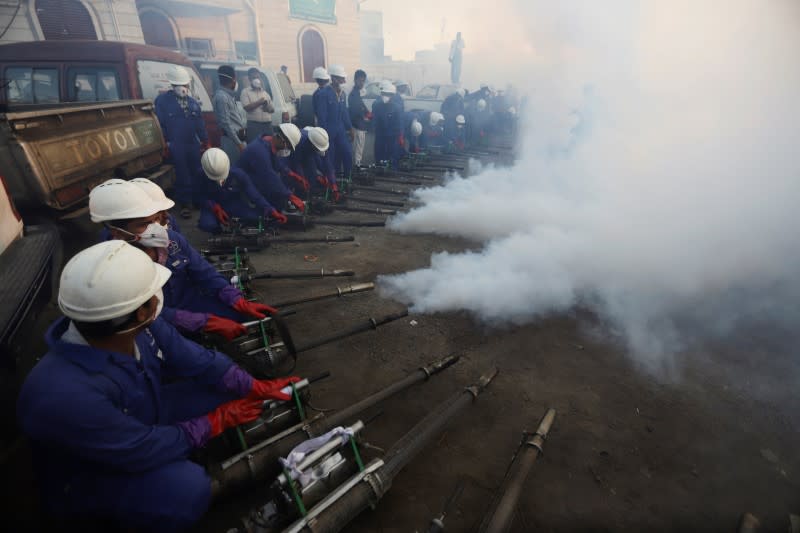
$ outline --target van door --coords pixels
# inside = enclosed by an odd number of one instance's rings
[[[142,98],[153,100],[160,94],[169,90],[171,87],[167,79],[167,71],[175,64],[166,62],[139,59],[137,62],[137,67],[138,81],[140,85]],[[189,73],[192,79],[189,91],[191,96],[195,98],[200,103],[201,109],[205,112],[213,112],[213,107],[209,95],[200,79],[194,69],[180,65],[184,67]]]

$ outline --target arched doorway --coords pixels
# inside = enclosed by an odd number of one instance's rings
[[[38,21],[46,40],[97,39],[97,35],[91,15],[83,3],[78,0],[37,0],[35,5]]]
[[[139,16],[144,38],[146,44],[173,49],[179,49],[178,43],[172,23],[166,15],[160,12],[148,9],[139,12]]]
[[[301,59],[303,68],[303,82],[313,82],[313,69],[319,66],[326,66],[325,55],[325,45],[321,34],[315,28],[307,28],[301,31],[300,40]]]

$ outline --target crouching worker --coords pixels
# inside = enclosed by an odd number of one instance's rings
[[[188,341],[159,316],[163,303],[162,288],[171,276],[170,270],[151,261],[143,251],[117,239],[97,244],[75,255],[62,270],[58,304],[65,316],[57,320],[47,332],[48,352],[25,379],[17,404],[17,414],[22,430],[30,438],[37,478],[46,509],[59,519],[110,521],[115,528],[162,532],[182,531],[201,518],[210,504],[210,480],[203,467],[189,460],[189,454],[226,429],[257,419],[266,399],[289,400],[279,389],[299,378],[257,381],[225,356]]]
[[[306,193],[319,194],[329,191],[336,202],[340,199],[340,195],[333,166],[326,154],[330,147],[327,131],[320,127],[305,127],[301,133],[301,138],[293,152],[286,160],[288,177],[296,183],[295,187]]]
[[[210,182],[208,190],[208,199],[201,210],[198,227],[209,232],[218,233],[223,225],[228,225],[232,216],[250,222],[255,222],[262,218],[266,220],[272,217],[282,223],[287,221],[286,216],[275,208],[266,200],[255,186],[249,176],[240,168],[230,168],[230,160],[225,152],[217,148],[211,148],[205,152],[201,159],[203,169]]]
[[[94,188],[90,193],[89,208],[92,221],[102,223],[109,229],[111,238],[126,241],[147,250],[153,261],[167,267],[173,273],[164,287],[164,319],[185,333],[194,333],[202,331],[222,335],[229,340],[245,333],[245,327],[240,323],[254,318],[264,318],[266,314],[276,314],[277,310],[267,305],[251,302],[196,251],[181,234],[165,228],[157,222],[159,209],[143,191],[131,183],[119,180],[110,180]]]

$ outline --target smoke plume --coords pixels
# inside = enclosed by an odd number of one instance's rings
[[[617,331],[647,369],[654,370],[666,364],[663,355],[681,348],[687,340],[726,333],[744,324],[781,322],[786,327],[800,326],[800,239],[797,226],[800,177],[800,3],[790,1],[626,2],[570,3],[520,2],[513,20],[526,26],[530,41],[514,45],[535,51],[536,61],[517,66],[530,72],[522,90],[528,92],[521,157],[513,168],[488,168],[469,178],[455,177],[443,186],[417,191],[422,206],[393,220],[392,229],[408,233],[428,232],[473,238],[484,243],[481,251],[432,256],[431,267],[381,279],[384,291],[421,313],[465,309],[489,323],[523,323],[580,306],[593,310],[613,331]],[[513,57],[512,49],[497,54]]]

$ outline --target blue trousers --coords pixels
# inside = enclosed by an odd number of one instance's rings
[[[348,177],[352,174],[353,156],[352,146],[346,132],[343,131],[334,135],[329,141],[329,151],[332,153],[334,169],[336,173],[343,169],[344,176]]]
[[[174,188],[175,201],[180,205],[188,205],[193,203],[200,206],[207,187],[207,179],[200,173],[200,148],[198,143],[186,144],[170,143],[170,153],[172,162],[175,168],[175,174],[176,178]]]

